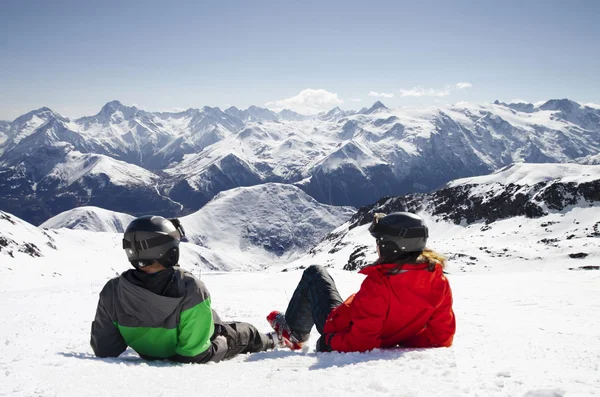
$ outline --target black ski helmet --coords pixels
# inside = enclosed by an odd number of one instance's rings
[[[404,253],[418,253],[425,249],[428,236],[428,229],[424,222],[423,218],[415,214],[406,212],[396,212],[387,215],[380,213],[374,214],[373,221],[369,229],[372,236],[376,238],[381,256],[388,257],[400,256]]]
[[[123,247],[131,264],[137,268],[149,265],[156,261],[166,267],[170,267],[176,265],[179,259],[179,244],[185,233],[179,219],[169,219],[159,216],[143,216],[133,220],[126,229],[123,239]]]

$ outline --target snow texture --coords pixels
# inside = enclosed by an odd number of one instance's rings
[[[143,361],[130,349],[116,359],[96,359],[89,345],[89,333],[100,290],[109,278],[128,268],[125,256],[118,247],[118,235],[64,230],[50,232],[61,247],[39,259],[20,253],[8,262],[2,257],[0,269],[0,313],[4,320],[0,332],[0,394],[15,396],[125,395],[134,396],[183,394],[264,396],[273,395],[308,396],[338,395],[421,396],[590,396],[599,394],[600,339],[598,333],[600,310],[597,272],[564,270],[566,264],[598,263],[598,254],[584,261],[561,256],[546,258],[543,271],[526,259],[512,258],[512,267],[497,267],[495,272],[461,273],[451,261],[449,278],[454,291],[454,307],[459,327],[452,348],[375,350],[367,353],[316,353],[313,346],[318,336],[314,330],[308,348],[301,353],[282,350],[240,356],[220,364],[190,365]],[[283,310],[301,275],[300,271],[240,273],[203,272],[201,276],[211,292],[213,306],[223,318],[251,322],[264,331],[270,329],[264,317],[271,309]],[[363,277],[357,273],[331,269],[336,285],[344,297],[358,289]],[[489,234],[486,243],[492,252],[500,252],[507,247],[528,255],[527,249],[512,246],[504,240],[501,227]],[[2,233],[9,231],[41,244],[44,235],[33,236],[35,228],[11,217],[16,224],[8,228],[2,223]],[[436,246],[467,250],[473,243],[465,239],[448,240],[441,236],[435,239]],[[479,261],[484,265],[492,256],[482,252]],[[523,221],[523,228],[534,230],[535,226]],[[188,267],[198,275],[198,268]]]

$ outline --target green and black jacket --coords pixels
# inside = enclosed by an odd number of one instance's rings
[[[173,361],[203,363],[210,361],[219,362],[229,350],[223,338],[213,338],[215,326],[209,293],[202,281],[196,279],[189,273],[177,267],[162,271],[169,276],[169,296],[158,294],[136,284],[132,275],[137,271],[131,270],[109,281],[101,291],[96,316],[92,324],[91,337],[91,345],[97,357],[117,357],[129,346],[145,359],[169,359]]]

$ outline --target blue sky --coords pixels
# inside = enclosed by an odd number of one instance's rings
[[[392,1],[388,2],[318,1],[188,1],[55,1],[3,0],[0,5],[0,119],[9,119],[45,105],[68,117],[96,114],[103,104],[114,99],[152,111],[205,106],[269,106],[273,108],[289,107],[310,112],[338,104],[343,108],[360,108],[380,99],[388,106],[523,99],[531,102],[566,97],[585,103],[600,103],[600,23],[600,1]]]

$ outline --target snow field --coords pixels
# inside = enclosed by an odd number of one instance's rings
[[[600,396],[599,364],[600,360],[600,273],[593,271],[577,271],[556,270],[507,273],[453,273],[450,277],[454,295],[458,329],[453,347],[446,349],[412,349],[378,350],[368,353],[314,353],[314,347],[318,334],[314,331],[305,353],[282,350],[239,356],[227,362],[204,365],[183,365],[166,362],[144,362],[130,349],[117,359],[96,359],[89,345],[89,332],[96,308],[98,294],[107,279],[42,287],[29,282],[25,271],[13,291],[7,291],[4,284],[0,284],[0,313],[4,321],[0,331],[0,395],[23,396],[37,395],[52,396],[88,395],[107,396],[169,396],[176,392],[181,395],[230,395],[242,393],[247,396],[364,396]],[[301,275],[300,271],[281,273],[203,273],[202,277],[211,292],[214,307],[225,320],[248,321],[264,331],[270,330],[264,316],[273,309],[283,310]],[[343,298],[358,289],[363,277],[355,273],[331,270]]]

